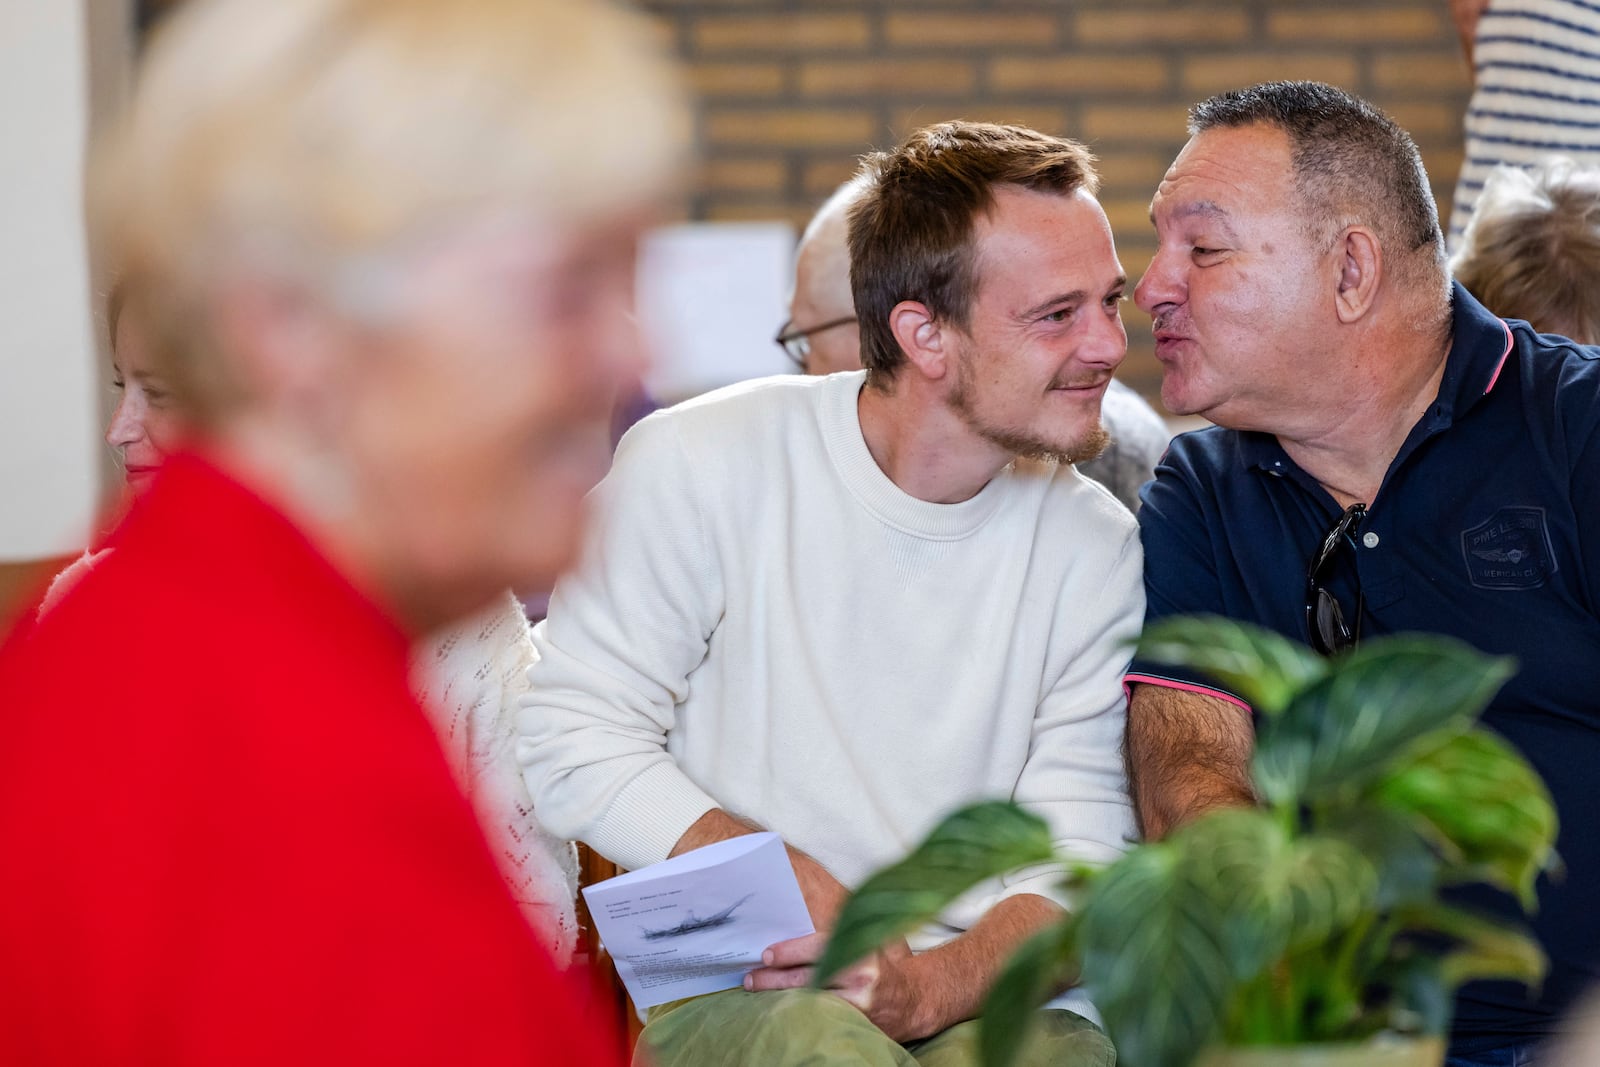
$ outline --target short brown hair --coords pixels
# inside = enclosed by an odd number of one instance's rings
[[[1566,158],[1552,158],[1529,170],[1501,165],[1489,175],[1452,265],[1456,278],[1496,315],[1527,320],[1541,331],[1563,334],[1588,345],[1600,343],[1600,297],[1595,280],[1600,277],[1600,170],[1583,168]]]
[[[890,328],[890,312],[901,301],[921,302],[935,318],[964,329],[977,283],[971,237],[975,217],[993,204],[993,186],[1004,184],[1067,195],[1081,189],[1093,195],[1099,187],[1092,154],[1081,144],[1018,126],[952,121],[918,129],[898,149],[864,156],[861,170],[867,188],[849,212],[850,283],[860,324],[862,360],[871,383],[884,388],[906,358]]]

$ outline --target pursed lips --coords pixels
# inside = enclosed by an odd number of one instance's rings
[[[1175,348],[1190,339],[1187,335],[1175,331],[1157,329],[1153,334],[1156,359],[1161,360],[1172,355]]]
[[[1173,343],[1189,340],[1188,335],[1174,328],[1170,318],[1159,315],[1153,325],[1152,336],[1158,348],[1164,344],[1169,346]]]

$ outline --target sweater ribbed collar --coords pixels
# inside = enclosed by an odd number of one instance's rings
[[[823,392],[820,411],[821,428],[828,452],[843,481],[857,501],[880,520],[906,533],[933,540],[956,540],[973,534],[995,514],[1005,500],[1005,484],[1013,476],[1014,467],[1008,465],[971,499],[953,504],[926,502],[905,492],[884,473],[870,453],[861,427],[858,406],[859,394],[865,383],[865,371],[830,375],[821,385]]]

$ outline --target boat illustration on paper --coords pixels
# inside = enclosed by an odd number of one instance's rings
[[[756,894],[752,893],[744,896],[727,907],[707,917],[697,918],[691,910],[683,920],[674,926],[659,929],[641,928],[643,939],[652,941],[683,936],[701,930],[716,927],[732,922],[733,912]]]

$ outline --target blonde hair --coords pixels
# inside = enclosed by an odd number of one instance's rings
[[[535,218],[577,223],[658,197],[678,170],[688,121],[675,75],[637,19],[593,0],[190,0],[157,31],[127,115],[91,154],[88,191],[91,235],[126,283],[139,288],[170,377],[198,418],[212,417],[238,399],[238,386],[211,347],[205,309],[218,281],[241,269],[271,271],[314,287],[344,311],[353,268],[394,259],[408,243],[487,211],[519,208]]]
[[[1564,157],[1552,157],[1528,170],[1502,165],[1489,175],[1451,266],[1456,278],[1497,316],[1526,319],[1542,332],[1560,333],[1586,344],[1600,343],[1600,296],[1595,287],[1600,271],[1600,170],[1584,168]]]

